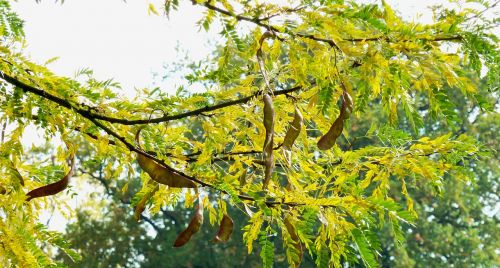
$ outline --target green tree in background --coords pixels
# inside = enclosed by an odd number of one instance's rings
[[[257,247],[262,266],[271,267],[284,259],[293,268],[311,259],[318,267],[341,266],[345,264],[373,267],[388,263],[406,266],[432,260],[448,264],[476,263],[483,259],[491,260],[493,233],[476,234],[486,242],[481,245],[469,238],[467,232],[474,233],[496,224],[496,219],[486,219],[481,210],[487,200],[477,196],[473,187],[488,188],[488,181],[498,173],[483,161],[491,160],[492,150],[479,142],[491,143],[484,128],[466,135],[472,117],[482,118],[495,112],[499,73],[498,39],[493,32],[498,22],[484,16],[496,3],[474,0],[475,6],[459,3],[433,9],[435,21],[428,24],[404,21],[385,1],[374,4],[363,4],[352,1],[296,1],[282,6],[254,1],[203,1],[191,1],[205,10],[200,26],[208,30],[214,22],[220,24],[225,41],[220,55],[194,69],[187,81],[206,85],[205,93],[192,93],[180,87],[173,96],[160,89],[143,89],[134,100],[119,98],[120,85],[112,80],[98,81],[87,68],[70,77],[58,77],[44,65],[34,63],[23,52],[22,22],[10,11],[8,1],[1,1],[0,90],[0,117],[3,127],[0,148],[0,240],[0,263],[4,266],[57,266],[51,255],[55,247],[75,261],[79,258],[58,233],[48,231],[38,221],[39,215],[51,205],[68,211],[58,193],[72,191],[74,173],[103,171],[99,177],[123,193],[134,192],[131,198],[118,198],[120,203],[131,203],[136,220],[148,221],[143,214],[160,215],[166,211],[180,212],[179,205],[189,209],[187,228],[174,220],[169,225],[148,223],[161,230],[153,240],[138,229],[137,236],[97,240],[85,245],[84,256],[105,254],[107,263],[113,264],[113,248],[104,248],[107,240],[120,248],[120,258],[131,264],[158,260],[155,256],[165,254],[177,262],[186,252],[170,253],[156,239],[175,240],[174,246],[194,247],[195,239],[210,253],[223,248],[225,257],[240,253],[242,246],[250,255]],[[50,164],[22,148],[21,138],[30,125],[44,131],[44,139],[61,141]],[[75,233],[100,223],[93,220],[91,209],[78,212],[82,229],[72,226]],[[121,214],[125,222],[130,220],[129,213],[116,204],[106,208],[115,222]],[[451,240],[455,243],[469,243],[468,252],[445,250],[443,243]],[[200,257],[190,265],[209,266],[218,261],[199,251]],[[161,7],[167,15],[178,8],[178,1],[167,0]],[[124,236],[131,228],[117,228],[105,223],[100,230],[104,233],[115,230]],[[434,205],[434,198],[448,189],[443,205]],[[475,245],[486,249],[468,261]],[[236,228],[234,242],[240,241],[239,246],[225,243]],[[150,4],[149,12],[157,14],[160,8]],[[138,251],[123,251],[128,242]],[[468,200],[459,198],[467,193],[476,196]],[[432,243],[431,234],[444,240]],[[451,232],[453,226],[463,228],[462,232]],[[209,232],[211,239],[197,240]],[[420,225],[413,227],[420,211]],[[385,236],[379,235],[380,229],[389,230]],[[453,259],[458,254],[466,254],[461,260]],[[256,264],[250,256],[248,267]],[[463,107],[470,114],[459,113]],[[129,179],[121,186],[121,178]],[[240,30],[243,23],[249,30]]]

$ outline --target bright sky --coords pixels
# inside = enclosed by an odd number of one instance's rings
[[[152,85],[154,80],[157,84],[160,79],[154,77],[153,73],[164,73],[163,65],[177,61],[185,54],[177,52],[176,47],[188,52],[191,59],[200,60],[209,55],[211,39],[218,38],[214,32],[199,31],[196,23],[201,17],[202,8],[194,6],[187,1],[182,1],[181,12],[173,12],[169,20],[164,16],[147,15],[148,0],[131,0],[126,3],[121,0],[67,0],[63,5],[47,0],[39,4],[29,1],[12,2],[13,8],[25,22],[26,39],[28,44],[27,50],[35,61],[42,63],[56,55],[60,59],[49,66],[57,74],[71,76],[80,68],[88,67],[94,71],[96,77],[100,79],[113,78],[122,84],[124,90],[131,91],[135,87],[141,88]],[[176,91],[172,84],[164,84],[166,90]]]

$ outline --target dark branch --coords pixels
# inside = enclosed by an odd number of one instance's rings
[[[102,184],[106,191],[107,195],[112,196],[117,194],[117,192],[116,188],[110,186],[106,180],[106,179],[102,177],[102,173],[101,173],[97,176],[81,168],[79,170],[82,174],[86,174],[88,175]],[[143,220],[149,224],[157,233],[161,233],[163,231],[159,226],[155,224],[155,222],[148,217],[141,214],[141,220]],[[130,202],[127,201],[120,198],[121,203],[125,205],[130,205]]]
[[[252,18],[240,15],[237,15],[227,10],[225,10],[214,5],[210,4],[210,1],[205,3],[201,4],[207,8],[222,14],[228,16],[232,17],[239,21],[246,21],[257,25],[265,28],[270,31],[277,33],[285,34],[289,35],[293,37],[299,37],[308,39],[328,44],[336,49],[340,50],[339,46],[336,43],[333,39],[323,38],[315,36],[315,35],[299,33],[295,33],[288,31],[281,30],[275,26],[269,25],[262,22],[268,18]],[[430,38],[419,38],[419,40],[430,41],[459,41],[463,40],[463,37],[459,35],[455,35],[451,36],[445,36]],[[376,36],[378,37],[358,38],[351,38],[340,40],[343,41],[359,42],[366,41],[391,41],[389,37],[385,36]],[[192,0],[193,4],[198,4],[193,0]],[[400,41],[409,41],[407,40],[397,40]],[[282,41],[284,39],[280,38],[278,39]]]
[[[125,125],[134,125],[155,123],[159,123],[182,119],[187,117],[203,115],[204,113],[213,111],[239,104],[243,104],[248,102],[253,98],[261,94],[263,92],[259,90],[248,96],[238,99],[224,102],[211,106],[206,106],[202,108],[194,110],[173,115],[166,115],[161,117],[149,119],[142,119],[132,120],[107,116],[92,111],[93,108],[87,105],[81,104],[73,104],[67,100],[40,89],[34,87],[4,73],[0,73],[0,77],[9,83],[27,92],[30,92],[43,98],[53,101],[63,107],[73,110],[86,118],[91,118],[106,121],[112,123],[117,123]],[[302,86],[297,86],[287,89],[274,91],[274,96],[288,94],[302,89]]]
[[[430,38],[426,37],[427,38],[417,38],[418,40],[427,41],[462,41],[463,37],[460,35],[453,35],[451,36],[438,36]],[[384,41],[389,42],[392,40],[387,36],[377,36],[379,37],[360,38],[356,38],[344,39],[343,41],[357,42],[370,41]],[[411,40],[404,39],[400,39],[401,42],[409,41]]]
[[[188,175],[169,166],[162,160],[161,160],[147,152],[141,150],[126,140],[126,138],[119,135],[110,128],[96,120],[101,117],[94,117],[95,114],[86,109],[76,108],[68,101],[44,91],[31,86],[24,83],[6,74],[1,73],[1,77],[6,81],[28,92],[30,92],[47,99],[64,107],[72,110],[91,121],[98,127],[124,144],[129,151],[141,154],[155,161],[170,171],[186,178],[202,186],[214,189],[225,194],[229,194],[227,191],[223,190],[192,176]],[[240,103],[245,103],[262,92],[258,91],[251,96],[250,96],[237,100],[228,102],[214,106],[207,106],[204,111],[211,111],[206,109],[211,109],[213,110]],[[275,206],[279,205],[294,206],[301,205],[294,202],[289,202],[269,200],[265,202],[267,206]],[[301,86],[297,86],[286,90],[275,91],[273,95],[286,94],[301,89]],[[255,198],[245,195],[239,194],[238,196],[241,200],[256,201]],[[147,123],[151,123],[151,121],[146,119]],[[217,106],[220,108],[212,108]]]
[[[141,220],[143,220],[149,224],[154,228],[157,233],[161,233],[163,230],[153,222],[150,218],[145,216],[141,214]]]
[[[239,15],[234,14],[231,12],[218,7],[213,5],[208,2],[201,4],[207,8],[217,12],[234,18],[239,21],[245,21],[253,23],[257,25],[265,28],[269,31],[276,33],[287,34],[293,36],[304,38],[326,43],[335,48],[340,49],[334,40],[317,37],[313,35],[308,34],[296,33],[286,32],[277,28],[277,27],[270,25],[264,23],[262,19],[255,18],[251,18]],[[276,37],[281,41],[283,41],[283,38]],[[193,4],[198,4],[194,0],[192,0]]]

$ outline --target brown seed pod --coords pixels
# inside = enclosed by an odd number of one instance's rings
[[[303,254],[303,250],[302,245],[300,242],[295,225],[292,221],[290,216],[286,214],[284,221],[285,226],[293,241],[293,245],[294,247],[298,253],[298,260],[296,260],[294,267],[298,267],[300,264],[302,260]]]
[[[293,121],[291,122],[290,127],[287,131],[282,145],[284,149],[292,150],[291,149],[295,141],[299,135],[303,124],[303,117],[300,111],[296,106],[295,108],[295,112]]]
[[[27,201],[29,201],[35,198],[48,196],[57,194],[67,188],[68,185],[71,177],[73,175],[75,167],[75,157],[74,153],[71,153],[71,157],[70,158],[71,164],[69,172],[60,180],[56,182],[37,188],[27,193],[28,198]]]
[[[275,111],[274,110],[273,100],[268,93],[263,94],[264,110],[264,119],[263,121],[266,133],[265,141],[263,148],[263,158],[265,165],[265,176],[263,184],[263,189],[266,189],[269,182],[271,178],[274,168],[273,144],[274,130]]]
[[[344,121],[343,116],[343,111],[342,109],[340,114],[334,122],[328,132],[321,137],[317,144],[319,149],[322,150],[327,150],[333,147],[337,139],[341,134],[343,129]]]
[[[147,173],[148,173],[153,180],[161,184],[163,184],[173,188],[195,188],[196,184],[184,176],[181,175],[164,167],[153,160],[141,154],[137,154],[137,160],[140,167]],[[139,139],[142,128],[137,131],[135,139],[138,145],[139,149],[143,150],[140,146],[140,139]]]
[[[342,104],[339,116],[337,118],[332,125],[328,132],[321,137],[317,144],[320,150],[327,150],[333,147],[337,139],[342,133],[344,124],[344,120],[347,119],[352,111],[352,99],[350,95],[344,90],[342,97]]]
[[[303,122],[303,117],[300,111],[296,106],[295,108],[295,112],[293,121],[290,124],[290,126],[285,135],[285,137],[282,146],[285,159],[289,166],[291,163],[291,150],[293,145],[295,141],[299,135],[302,128]]]
[[[173,246],[176,247],[180,247],[186,244],[191,238],[194,234],[198,232],[203,222],[203,206],[200,204],[198,204],[194,215],[189,224],[187,228],[179,234],[175,241]]]
[[[145,210],[146,204],[149,199],[159,190],[159,185],[156,185],[151,191],[147,192],[137,204],[135,208],[134,215],[135,220],[138,221],[141,219],[142,212]]]
[[[264,79],[264,81],[268,90],[271,91],[270,80],[265,69],[265,65],[262,50],[262,45],[263,43],[267,38],[274,37],[273,33],[269,31],[266,31],[261,37],[259,41],[259,47],[256,54],[259,66],[260,71]]]
[[[214,237],[214,242],[227,242],[230,238],[233,231],[234,225],[233,220],[226,214],[224,214],[220,224],[219,230],[215,238]]]

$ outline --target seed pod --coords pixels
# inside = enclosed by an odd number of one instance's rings
[[[333,147],[337,139],[342,133],[344,124],[344,120],[347,119],[352,111],[353,105],[351,96],[344,90],[342,97],[342,104],[339,116],[338,116],[327,133],[321,137],[317,144],[320,150],[327,150]]]
[[[292,147],[295,141],[299,135],[303,124],[303,117],[300,111],[297,107],[295,107],[295,111],[294,118],[290,125],[290,127],[286,133],[283,143],[283,148],[286,149],[291,150]]]
[[[266,133],[265,141],[263,148],[263,158],[265,165],[265,176],[263,184],[263,189],[266,189],[269,182],[271,178],[274,168],[273,144],[274,130],[274,124],[275,114],[273,102],[272,98],[268,93],[263,94],[264,110],[264,119],[263,121]]]
[[[285,137],[282,146],[285,159],[289,166],[291,163],[291,150],[293,145],[295,141],[299,135],[303,124],[303,117],[300,111],[296,106],[295,108],[295,112],[293,121],[292,121],[288,130],[285,135]]]
[[[264,81],[268,90],[271,91],[270,81],[266,71],[265,69],[265,65],[262,50],[262,45],[265,40],[266,39],[274,36],[273,32],[266,31],[261,37],[259,41],[259,47],[256,54],[259,66],[260,71],[264,79]]]
[[[155,181],[173,188],[195,188],[196,184],[188,179],[188,178],[166,168],[159,164],[155,161],[141,154],[137,154],[137,160],[140,167]],[[136,134],[135,139],[138,145],[139,149],[141,149],[139,140],[141,127]]]
[[[159,190],[159,185],[156,185],[151,191],[147,192],[137,204],[135,208],[134,215],[135,220],[138,221],[141,219],[141,215],[142,213],[145,209],[147,201]]]
[[[322,150],[327,150],[331,148],[335,144],[336,140],[341,134],[343,129],[344,121],[343,116],[344,118],[344,109],[342,109],[340,114],[334,122],[329,130],[326,134],[321,137],[317,144],[319,149]]]
[[[71,164],[69,172],[60,180],[56,182],[37,188],[27,193],[28,198],[27,201],[31,201],[30,200],[35,198],[48,196],[57,194],[67,188],[68,185],[71,177],[73,175],[75,167],[75,158],[74,153],[71,153],[71,159],[70,157]]]
[[[203,222],[203,206],[200,204],[198,204],[194,215],[189,224],[187,228],[179,234],[175,241],[173,246],[176,247],[180,247],[186,244],[191,238],[194,234],[198,232]]]
[[[226,214],[224,214],[220,224],[219,230],[215,238],[214,237],[214,242],[227,242],[229,239],[233,231],[234,225],[233,220]]]
[[[293,245],[297,252],[298,256],[298,260],[294,260],[295,267],[299,266],[302,260],[303,254],[303,250],[302,245],[298,236],[296,228],[289,215],[286,215],[284,221],[285,226],[293,241]]]

